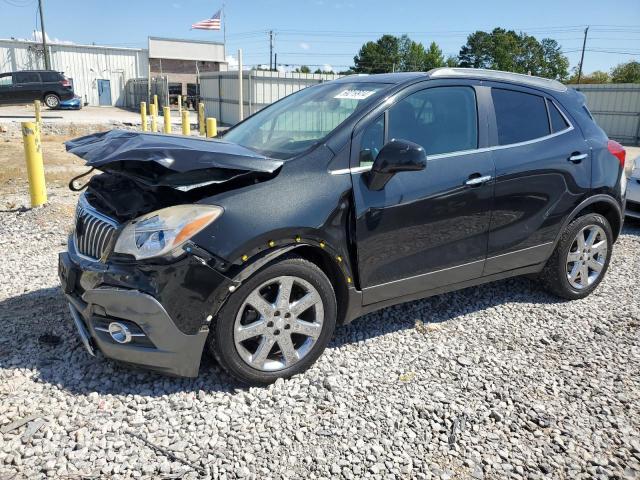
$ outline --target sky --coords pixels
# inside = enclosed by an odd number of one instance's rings
[[[567,54],[572,68],[578,64],[585,25],[590,25],[584,63],[584,71],[609,70],[615,65],[632,59],[640,60],[640,0],[600,0],[470,1],[397,0],[392,2],[380,0],[225,0],[227,54],[235,57],[238,48],[242,48],[245,65],[269,64],[269,29],[275,33],[274,45],[278,63],[294,66],[304,64],[315,68],[342,70],[353,64],[353,57],[364,42],[376,39],[384,33],[399,34],[407,33],[412,39],[426,44],[436,41],[446,55],[458,53],[468,34],[477,30],[490,30],[498,26],[528,33],[540,39],[547,37],[556,39]],[[77,43],[146,48],[148,36],[223,41],[223,32],[190,30],[191,24],[209,17],[222,6],[222,0],[113,0],[107,2],[91,0],[43,0],[47,37]],[[32,38],[37,21],[37,0],[0,0],[0,38]]]

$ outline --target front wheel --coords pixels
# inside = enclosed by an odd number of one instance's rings
[[[332,335],[336,324],[337,309],[335,296],[331,283],[322,270],[315,265],[299,257],[290,257],[266,266],[233,293],[221,310],[209,336],[208,347],[225,370],[245,383],[262,385],[303,372],[321,355]]]
[[[50,93],[46,95],[45,94],[44,102],[47,107],[51,109],[55,109],[59,107],[60,103],[60,99],[57,95]]]
[[[586,297],[597,287],[604,277],[609,265],[612,251],[613,240],[612,229],[606,218],[599,214],[591,213],[577,218],[567,226],[557,246],[540,275],[542,282],[549,291],[563,298],[572,300]]]

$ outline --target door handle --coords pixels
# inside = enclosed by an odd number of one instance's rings
[[[470,178],[465,182],[465,185],[470,186],[478,186],[483,184],[491,180],[493,176],[489,175],[484,175],[486,176],[482,176]]]
[[[580,154],[579,152],[574,152],[567,160],[575,164],[579,164],[582,160],[588,157],[587,153]]]

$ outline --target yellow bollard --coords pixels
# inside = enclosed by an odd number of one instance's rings
[[[151,104],[150,106],[151,110],[151,131],[155,133],[158,131],[157,118],[157,108],[155,104]]]
[[[141,125],[141,127],[143,132],[148,132],[147,117],[146,102],[141,102],[140,105]]]
[[[39,128],[37,123],[33,122],[22,122],[22,131],[29,184],[29,189],[32,208],[45,204],[47,201],[47,196],[42,153]]]
[[[166,134],[170,134],[172,131],[171,125],[171,121],[170,108],[168,107],[163,107],[164,130],[165,135]]]
[[[40,100],[34,100],[35,120],[40,126],[42,121],[41,118],[41,104]]]
[[[217,135],[217,122],[216,118],[214,118],[210,117],[206,119],[206,136],[209,138],[216,137]]]
[[[158,95],[156,95],[154,94],[153,98],[153,102],[155,106],[156,114],[158,113],[159,109],[158,99]]]
[[[185,135],[190,135],[190,123],[189,114],[188,110],[183,110],[182,113],[182,134]]]
[[[205,106],[203,102],[200,102],[198,106],[198,117],[199,131],[200,135],[204,136],[206,132],[205,115]]]
[[[178,110],[180,117],[182,113],[182,95],[178,95],[177,98]]]

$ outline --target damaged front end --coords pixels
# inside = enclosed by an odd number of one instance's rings
[[[68,251],[60,254],[59,276],[81,338],[90,352],[100,351],[107,357],[180,376],[196,376],[209,325],[223,301],[236,284],[224,274],[226,262],[191,240],[194,235],[204,229],[222,213],[222,207],[197,203],[216,194],[269,180],[277,174],[282,162],[272,160],[240,146],[219,141],[121,131],[93,134],[66,143],[67,150],[86,160],[88,166],[102,171],[90,179],[78,203],[74,230],[69,240]]]

